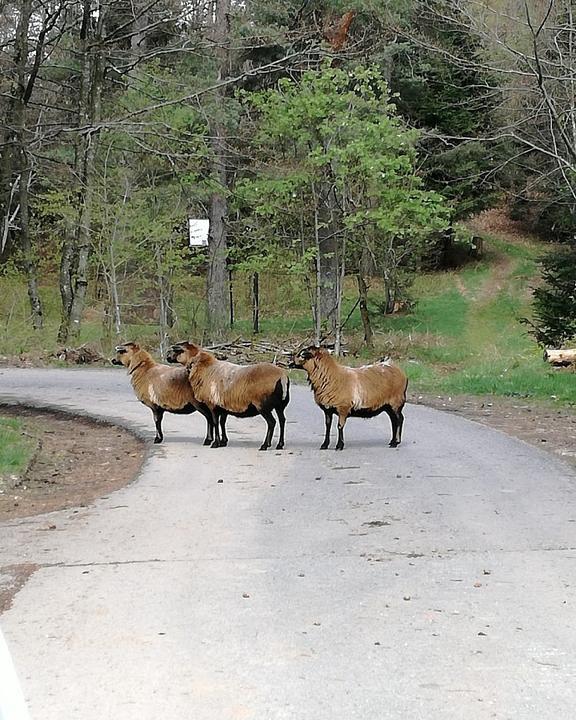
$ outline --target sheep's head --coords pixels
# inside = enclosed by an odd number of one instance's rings
[[[289,365],[290,368],[303,369],[305,370],[312,366],[318,358],[322,357],[329,354],[327,350],[316,346],[310,346],[299,351],[293,355]]]
[[[193,372],[198,368],[213,364],[213,363],[218,362],[213,354],[201,348],[197,348],[197,352],[189,358],[186,364],[187,369],[191,372]]]
[[[166,358],[169,363],[178,363],[184,366],[186,366],[197,356],[201,349],[201,348],[193,343],[182,341],[171,346],[167,353]]]
[[[139,351],[141,347],[137,344],[132,342],[127,342],[115,347],[116,354],[111,361],[113,365],[122,365],[126,367],[129,367],[135,353]]]

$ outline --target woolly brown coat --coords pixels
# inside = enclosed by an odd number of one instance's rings
[[[156,362],[148,352],[135,343],[129,342],[116,347],[116,356],[112,359],[113,364],[125,366],[128,370],[132,386],[138,400],[151,409],[154,417],[156,430],[155,443],[161,443],[163,439],[162,420],[164,413],[187,414],[200,410],[207,419],[208,426],[205,444],[212,442],[212,429],[210,413],[196,400],[188,379],[188,372],[183,368],[173,368]]]
[[[343,430],[348,417],[373,417],[384,411],[389,415],[392,425],[392,439],[389,446],[396,447],[401,441],[403,418],[402,411],[406,400],[407,378],[402,370],[386,361],[355,368],[343,366],[325,348],[309,347],[299,352],[292,361],[292,366],[306,370],[315,400],[325,413],[326,433],[321,449],[325,449],[329,446],[332,416],[337,414],[339,435],[336,449],[344,449]]]
[[[259,414],[265,418],[268,426],[268,432],[260,449],[264,450],[270,447],[275,424],[272,410],[276,412],[280,425],[280,436],[277,449],[284,448],[284,437],[285,421],[284,410],[289,400],[289,381],[286,371],[270,363],[261,363],[244,366],[218,359],[211,353],[191,343],[184,342],[173,345],[168,356],[168,361],[181,363],[188,368],[190,385],[196,398],[211,410],[214,423],[224,415],[230,414],[239,417],[252,417]],[[219,424],[215,424],[216,438],[214,446],[227,444],[227,437],[221,437],[218,442]]]

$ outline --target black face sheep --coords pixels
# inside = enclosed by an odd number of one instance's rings
[[[164,413],[189,414],[199,410],[207,419],[207,432],[204,444],[211,444],[213,437],[211,413],[196,400],[188,379],[188,372],[183,368],[173,368],[156,362],[149,353],[133,342],[128,342],[116,347],[116,355],[112,360],[112,364],[125,366],[128,370],[135,394],[140,401],[152,410],[156,431],[154,443],[163,442],[162,421]]]
[[[330,433],[333,415],[338,415],[338,435],[337,450],[342,450],[344,446],[344,427],[348,417],[373,417],[384,411],[389,415],[392,425],[392,439],[389,446],[396,447],[401,441],[402,429],[404,417],[402,411],[406,400],[407,378],[402,370],[386,361],[355,368],[347,367],[338,363],[327,349],[316,347],[308,347],[295,354],[290,366],[307,371],[309,382],[314,392],[314,399],[325,413],[325,437],[320,449],[327,449],[330,441]]]
[[[289,379],[285,370],[270,363],[261,363],[244,366],[225,361],[218,360],[215,356],[191,343],[183,342],[172,347],[169,358],[186,366],[189,371],[189,380],[195,396],[211,410],[216,436],[212,448],[226,444],[226,439],[220,438],[219,421],[224,413],[240,417],[251,417],[262,414],[267,424],[267,432],[260,450],[267,450],[271,445],[276,422],[272,413],[274,410],[280,423],[280,435],[276,449],[284,449],[285,418],[284,411],[289,401]]]

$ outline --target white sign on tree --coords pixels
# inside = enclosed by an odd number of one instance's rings
[[[195,246],[208,247],[209,219],[190,219],[188,220],[189,234],[189,246]]]

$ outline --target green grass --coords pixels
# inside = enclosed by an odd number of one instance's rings
[[[3,477],[11,475],[17,475],[23,471],[27,465],[35,449],[35,443],[33,439],[27,436],[23,435],[24,426],[20,421],[16,419],[0,417],[0,484]]]
[[[410,378],[412,391],[458,394],[490,394],[546,400],[564,404],[576,405],[576,375],[570,371],[553,369],[542,360],[542,351],[528,334],[527,327],[520,322],[521,318],[530,316],[530,290],[537,278],[537,259],[543,249],[535,243],[514,244],[496,239],[489,239],[487,259],[475,267],[459,272],[457,284],[454,273],[437,273],[419,278],[414,287],[417,303],[411,316],[385,318],[379,322],[380,332],[389,335],[402,350],[401,355],[407,360],[404,364]],[[503,255],[507,261],[502,271]]]

